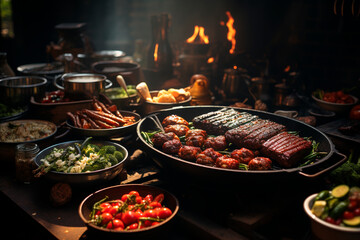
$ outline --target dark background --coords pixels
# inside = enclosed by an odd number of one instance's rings
[[[147,45],[151,38],[150,15],[168,11],[172,17],[169,37],[173,47],[181,43],[191,36],[193,31],[193,26],[197,24],[205,27],[205,33],[210,37],[210,42],[225,41],[226,30],[221,28],[220,21],[227,21],[225,11],[230,11],[235,20],[236,37],[237,41],[236,49],[237,53],[246,52],[254,58],[262,59],[267,58],[270,63],[270,75],[277,78],[286,66],[290,65],[292,69],[300,72],[303,82],[312,89],[317,87],[329,89],[344,88],[350,88],[359,85],[360,67],[360,17],[351,14],[351,6],[352,0],[338,0],[337,15],[334,14],[334,0],[226,0],[218,1],[196,0],[105,0],[101,1],[79,0],[72,1],[68,0],[57,1],[41,0],[12,0],[15,39],[1,39],[1,51],[8,51],[8,60],[13,69],[22,64],[46,61],[45,47],[52,41],[56,43],[58,39],[58,35],[54,28],[55,24],[71,22],[87,22],[87,33],[92,40],[96,50],[115,49],[124,51],[129,55],[133,55],[135,39],[143,39]],[[340,3],[344,1],[344,15],[340,15]],[[355,1],[355,15],[358,13],[360,1]]]

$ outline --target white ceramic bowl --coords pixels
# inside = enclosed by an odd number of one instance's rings
[[[350,227],[342,226],[331,224],[317,217],[311,212],[311,208],[314,202],[314,200],[317,194],[313,194],[306,198],[303,204],[304,210],[311,220],[311,226],[313,234],[320,239],[333,240],[360,240],[360,227],[354,228],[356,227]]]

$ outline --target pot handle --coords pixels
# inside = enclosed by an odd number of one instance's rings
[[[54,84],[58,89],[63,90],[64,90],[64,87],[62,85],[63,78],[61,74],[60,76],[55,77],[54,82]],[[61,84],[58,83],[58,81],[61,81]]]
[[[105,82],[105,89],[106,89],[110,88],[113,84],[110,80],[106,79]]]
[[[339,160],[334,164],[316,173],[312,174],[308,174],[301,171],[297,172],[301,175],[308,178],[314,178],[319,176],[325,173],[334,169],[342,164],[347,160],[347,156],[341,153],[335,151],[334,154],[339,156],[335,157],[341,159]]]

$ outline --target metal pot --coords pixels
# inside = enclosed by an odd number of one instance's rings
[[[98,96],[100,92],[104,92],[104,91],[112,86],[112,82],[106,78],[106,76],[98,74],[86,73],[67,73],[58,78],[54,82],[55,86],[59,89],[65,91],[65,96],[73,100],[77,100],[90,99],[94,96]],[[57,83],[61,80],[61,84]]]
[[[0,79],[0,103],[6,103],[6,105],[17,106],[24,106],[29,104],[31,96],[41,96],[45,94],[47,79],[42,77],[24,76],[18,76],[14,77],[11,77]]]
[[[318,130],[302,122],[289,118],[266,112],[248,109],[237,109],[237,110],[257,115],[261,118],[278,122],[286,126],[289,131],[299,131],[301,136],[305,136],[310,137],[319,143],[318,151],[327,152],[327,154],[313,164],[286,169],[280,168],[276,168],[265,171],[259,171],[227,169],[211,167],[184,160],[172,155],[167,154],[147,143],[143,138],[141,134],[142,131],[152,131],[157,129],[156,124],[148,117],[143,118],[139,123],[137,127],[137,133],[144,149],[153,159],[158,165],[175,175],[178,174],[182,176],[180,181],[187,180],[200,183],[225,185],[238,183],[239,185],[251,182],[251,184],[262,184],[277,182],[281,182],[300,179],[301,180],[308,179],[312,179],[334,168],[346,160],[346,156],[335,151],[334,146],[328,137]],[[196,116],[223,108],[223,106],[198,106],[194,107],[181,107],[164,110],[155,113],[161,122],[167,116],[174,114],[182,117],[190,121]]]
[[[127,84],[131,84],[135,85],[142,81],[143,81],[142,73],[141,73],[140,69],[140,65],[136,63],[123,62],[115,61],[101,61],[93,64],[92,67],[93,72],[100,74],[106,75],[113,83],[115,86],[119,86],[116,79],[117,75],[121,75],[124,79]]]

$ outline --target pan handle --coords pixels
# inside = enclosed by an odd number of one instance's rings
[[[347,160],[347,156],[341,153],[335,151],[334,154],[339,156],[336,156],[341,159],[339,160],[334,164],[314,174],[309,174],[299,171],[298,173],[303,176],[310,178],[314,178],[319,176],[325,173],[334,169],[342,164]]]

